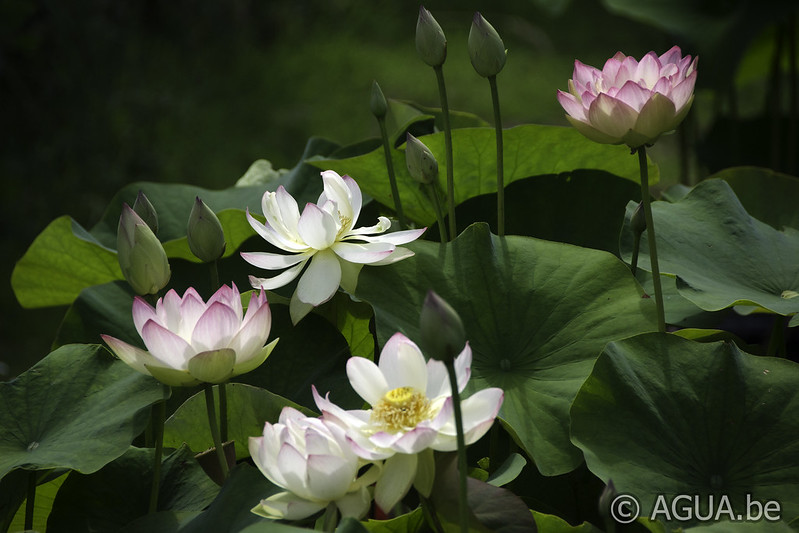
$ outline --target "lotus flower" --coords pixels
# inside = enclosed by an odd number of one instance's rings
[[[662,134],[675,129],[688,113],[693,99],[693,92],[697,74],[697,58],[691,59],[690,55],[682,57],[680,48],[675,46],[659,57],[653,51],[646,54],[640,62],[619,52],[607,61],[601,71],[576,60],[573,77],[569,82],[569,93],[558,90],[558,100],[567,113],[566,117],[573,126],[584,135],[595,142],[611,144],[625,144],[634,149],[644,145],[652,145]]]
[[[361,192],[356,182],[348,176],[343,177],[331,170],[321,172],[324,188],[316,204],[307,203],[301,215],[295,200],[281,185],[276,192],[267,191],[262,198],[262,209],[266,219],[265,225],[247,213],[247,217],[254,230],[268,242],[278,248],[291,253],[289,255],[260,252],[243,252],[241,257],[256,267],[271,270],[288,269],[273,278],[250,277],[251,286],[268,290],[282,287],[296,278],[307,264],[307,269],[301,277],[290,303],[291,319],[296,325],[312,308],[330,300],[340,285],[345,291],[353,292],[363,264],[380,265],[392,263],[413,255],[412,251],[396,246],[416,240],[427,228],[382,234],[392,226],[388,218],[380,217],[377,225],[355,229],[362,202]]]
[[[356,454],[370,461],[386,459],[383,473],[376,486],[374,499],[383,510],[389,510],[404,496],[416,477],[419,453],[429,448],[441,451],[452,451],[458,449],[450,384],[445,364],[436,360],[426,362],[419,348],[402,334],[396,333],[386,344],[381,353],[378,366],[365,358],[353,357],[347,362],[347,374],[353,388],[372,408],[368,410],[344,410],[321,396],[313,389],[316,404],[325,418],[347,429],[347,435]],[[461,402],[466,445],[476,442],[491,426],[503,401],[503,391],[498,388],[487,388],[479,391]],[[463,390],[469,380],[472,355],[468,342],[454,362],[459,391]]]
[[[299,520],[325,508],[330,502],[334,502],[343,516],[363,517],[371,502],[371,494],[367,487],[379,476],[379,466],[373,466],[359,477],[359,467],[363,463],[346,442],[344,429],[317,418],[309,418],[293,408],[287,407],[282,410],[278,424],[266,423],[262,437],[249,437],[250,454],[260,471],[273,483],[288,490],[271,496],[261,502],[253,510],[256,514],[275,519]]]
[[[245,315],[239,292],[235,285],[224,285],[205,303],[194,288],[189,288],[182,298],[173,289],[157,302],[154,308],[139,296],[134,299],[132,311],[134,323],[148,350],[148,352],[108,335],[101,336],[118,357],[139,372],[153,376],[160,381],[170,386],[191,386],[202,382],[221,383],[232,377],[255,369],[268,357],[278,340],[264,346],[271,327],[271,314],[264,291],[252,295]]]

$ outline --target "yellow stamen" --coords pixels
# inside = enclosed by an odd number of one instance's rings
[[[394,432],[413,429],[419,423],[431,417],[430,402],[423,393],[410,387],[400,387],[387,392],[381,400],[373,407],[371,417],[372,421],[382,425],[385,431]]]

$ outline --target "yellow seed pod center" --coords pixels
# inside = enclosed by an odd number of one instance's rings
[[[430,418],[430,402],[423,393],[410,387],[400,387],[388,391],[380,401],[373,407],[371,417],[372,421],[382,426],[385,431],[394,432],[412,429],[421,422]]]

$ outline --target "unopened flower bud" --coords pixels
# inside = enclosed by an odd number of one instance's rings
[[[204,262],[212,262],[220,258],[224,253],[226,245],[223,229],[218,216],[197,196],[190,215],[187,228],[187,236],[190,249],[194,255]]]
[[[120,218],[117,237],[118,259],[123,275],[135,292],[140,295],[155,294],[168,283],[171,273],[167,257],[163,247],[158,239],[150,228],[138,214],[128,205],[124,204]]]
[[[386,99],[377,81],[373,81],[370,102],[370,109],[372,113],[376,118],[381,119],[385,117],[387,112],[387,104]]]
[[[442,66],[446,59],[447,49],[447,40],[441,27],[429,11],[420,5],[419,15],[416,28],[416,40],[415,38],[417,52],[422,60],[431,67]]]
[[[480,13],[476,12],[474,16],[468,39],[468,48],[472,65],[479,75],[485,77],[496,76],[504,67],[507,54],[504,44],[498,33],[488,21],[484,19]]]
[[[427,293],[420,316],[421,346],[428,357],[450,363],[463,349],[466,343],[466,337],[463,324],[457,312],[441,297],[431,290]]]
[[[636,239],[640,238],[640,237],[646,229],[646,223],[645,216],[643,208],[643,202],[639,202],[631,217],[630,226]]]
[[[608,479],[608,483],[602,491],[599,498],[598,505],[598,510],[601,517],[607,521],[613,517],[611,507],[615,498],[618,494],[612,481]]]
[[[417,181],[424,184],[429,184],[436,181],[438,177],[438,164],[435,158],[428,148],[418,139],[409,133],[406,134],[406,164],[408,171],[413,178]]]
[[[157,235],[159,226],[158,223],[158,216],[154,207],[146,196],[140,189],[133,206],[133,209],[155,234]]]

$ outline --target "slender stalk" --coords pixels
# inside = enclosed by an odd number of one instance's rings
[[[434,205],[439,228],[440,242],[444,243],[448,241],[448,239],[441,203],[440,197],[436,183],[431,183],[426,185],[428,189],[428,193]]]
[[[338,511],[335,502],[330,502],[326,508],[325,512],[323,516],[323,531],[328,532],[334,532],[338,521]]]
[[[447,178],[447,198],[449,222],[449,234],[453,239],[457,235],[457,231],[455,211],[453,155],[451,129],[449,117],[449,109],[445,83],[443,73],[443,65],[439,65],[433,68],[437,77],[444,127],[445,143]]]
[[[488,79],[491,89],[492,102],[494,114],[497,160],[497,200],[498,220],[497,224],[498,232],[498,236],[504,236],[505,230],[504,178],[503,132],[496,78],[496,76],[490,76]]]
[[[456,430],[458,453],[459,493],[459,517],[461,532],[468,533],[469,512],[467,492],[467,467],[465,443],[460,397],[454,363],[454,359],[449,359],[446,363],[451,388]]]
[[[33,529],[34,510],[37,484],[37,471],[31,470],[28,474],[28,486],[24,522],[25,531]]]
[[[384,117],[378,117],[377,119],[380,129],[386,164],[394,204],[401,228],[404,229],[408,226],[404,213],[396,180],[395,172],[391,155],[391,150],[388,138]]]
[[[444,533],[444,529],[439,520],[433,505],[429,499],[420,495],[420,500],[425,520],[430,528],[436,533]]]
[[[776,315],[774,319],[772,330],[767,350],[767,356],[780,357],[785,356],[785,347],[784,326],[785,318],[781,315]]]
[[[634,238],[632,254],[631,263],[631,272],[634,277],[637,270],[637,266],[639,254],[640,244],[640,235]]]
[[[224,479],[228,477],[228,466],[221,440],[219,430],[216,419],[213,394],[213,385],[209,383],[205,383],[205,394],[206,406],[210,429],[220,467]]]
[[[648,179],[648,169],[645,145],[637,149],[639,161],[641,180],[642,199],[645,218],[648,243],[652,275],[653,277],[658,325],[658,330],[665,333],[665,317],[663,297],[657,253],[655,232],[651,207]]]
[[[220,438],[223,444],[228,441],[228,428],[227,405],[226,383],[220,383],[218,386],[219,398],[220,420]]]
[[[211,282],[212,291],[215,291],[220,288],[220,281],[218,269],[218,259],[208,263],[209,267]]]
[[[153,463],[153,475],[151,487],[148,513],[151,514],[157,511],[159,495],[162,460],[164,426],[166,410],[165,401],[162,400],[153,405],[151,417],[151,421],[153,429],[153,438],[155,443],[155,447]]]

